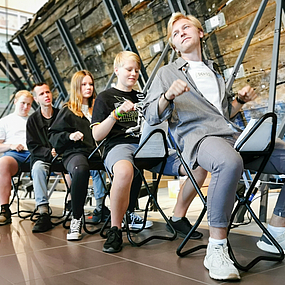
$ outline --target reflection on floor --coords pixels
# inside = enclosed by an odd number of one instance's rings
[[[66,240],[67,230],[60,225],[45,233],[37,234],[32,234],[32,228],[33,224],[29,219],[23,220],[13,215],[13,224],[0,227],[0,285],[17,284],[35,285],[50,284],[54,285],[61,284],[103,284],[107,285],[118,284],[130,285],[175,284],[226,284],[226,282],[218,282],[209,278],[207,270],[203,267],[203,261],[205,250],[201,250],[191,255],[181,258],[176,255],[176,250],[182,240],[181,238],[171,241],[154,240],[138,248],[132,247],[125,236],[122,252],[115,254],[108,254],[101,252],[104,241],[99,234],[92,235],[84,234],[82,241],[70,242]],[[239,261],[244,264],[256,255],[261,253],[255,244],[260,234],[256,226],[252,223],[241,227],[232,232],[230,236],[233,248]],[[241,272],[242,284],[283,284],[285,277],[285,262],[278,263],[263,261],[254,266],[249,272]],[[140,235],[146,236],[151,233],[168,234],[165,230],[165,225],[158,213],[150,212],[149,217],[154,223],[153,229],[144,230]],[[168,217],[170,215],[176,200],[168,198],[167,188],[159,189],[159,202]],[[62,210],[64,193],[60,192],[55,192],[50,200],[54,213],[59,214]],[[201,208],[200,200],[196,198],[187,215],[193,223]],[[186,247],[207,243],[208,232],[205,220],[199,228],[205,236],[199,241],[189,241]],[[272,206],[275,202],[277,193],[270,194],[268,213],[271,213]],[[21,201],[25,208],[33,207],[34,200],[27,199]],[[88,206],[86,210],[92,210],[92,206]],[[140,207],[144,204],[143,198]]]

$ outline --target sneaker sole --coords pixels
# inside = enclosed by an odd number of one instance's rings
[[[211,272],[209,269],[207,262],[206,257],[204,260],[204,267],[208,270],[209,270],[209,275],[212,279],[219,280],[239,280],[241,279],[239,275],[233,273],[227,276],[223,276],[217,275]]]
[[[12,219],[10,218],[8,219],[4,222],[0,222],[0,226],[5,226],[3,225],[11,224],[12,223]]]
[[[121,251],[122,250],[122,246],[120,246],[120,248],[116,250],[117,249],[111,248],[113,247],[107,248],[103,247],[103,252],[110,253],[116,253]]]
[[[132,229],[141,229],[143,225],[141,224],[129,224],[129,228]],[[145,228],[143,229],[147,229],[152,227],[153,226],[153,222],[151,221],[146,221]]]
[[[195,236],[191,235],[190,238],[191,239],[195,240],[200,239],[203,237],[203,234],[197,231],[194,231],[195,234],[196,232]],[[177,233],[179,237],[184,238],[186,237],[186,234],[180,231],[176,230]],[[171,233],[173,234],[173,232],[171,228],[170,228],[168,224],[166,226],[166,230]]]
[[[270,244],[268,244],[263,241],[258,241],[256,245],[257,245],[258,248],[262,250],[270,253],[279,254],[279,252],[275,246]],[[283,252],[285,253],[285,251],[283,248]]]
[[[81,240],[82,239],[82,235],[75,235],[77,236],[67,234],[67,239],[68,241],[72,241]]]
[[[140,229],[142,228],[142,224],[129,224],[129,228],[132,229]],[[144,229],[147,229],[152,227],[153,226],[153,222],[151,221],[147,221]],[[125,224],[123,222],[121,225],[122,228],[125,228]]]
[[[53,226],[50,227],[44,230],[40,230],[34,229],[33,228],[32,233],[39,233],[46,232],[53,228]]]

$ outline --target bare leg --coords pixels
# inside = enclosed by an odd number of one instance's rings
[[[174,210],[174,216],[177,217],[183,217],[185,216],[190,205],[197,193],[193,186],[193,185],[189,178],[186,179],[186,180],[181,187],[181,188],[178,195],[176,204]],[[192,171],[192,172],[197,182],[199,187],[203,187],[202,186],[207,176],[207,171],[200,167],[199,167]],[[180,171],[182,175],[186,175],[186,173],[183,167],[181,167]]]
[[[212,238],[220,240],[227,238],[227,228],[221,228],[211,227],[210,225],[209,230],[211,239]]]
[[[0,183],[1,187],[0,196],[0,205],[9,204],[9,199],[11,192],[11,180],[12,176],[16,174],[18,170],[18,164],[16,160],[12,157],[8,156],[5,156],[0,159]]]
[[[133,181],[134,171],[132,163],[126,160],[119,160],[113,167],[114,177],[110,193],[111,218],[111,227],[116,226],[120,229],[123,218],[129,204],[130,191],[132,182]]]

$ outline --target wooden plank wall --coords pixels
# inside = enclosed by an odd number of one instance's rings
[[[45,70],[33,38],[38,32],[42,34],[52,54],[59,72],[64,80],[67,89],[69,90],[70,78],[75,71],[72,67],[71,61],[55,25],[55,21],[63,17],[68,24],[72,35],[90,71],[94,74],[96,91],[101,92],[113,71],[112,63],[115,56],[122,49],[116,35],[115,30],[111,29],[105,34],[111,24],[107,11],[103,2],[98,0],[83,0],[79,1],[69,0],[50,0],[39,12],[40,19],[36,17],[25,30],[24,34],[43,71]],[[222,72],[226,69],[233,66],[251,25],[260,4],[262,0],[234,0],[221,10],[225,14],[226,26],[215,30],[209,34],[205,34],[205,49],[207,57],[214,59]],[[245,77],[236,80],[232,89],[236,91],[246,84],[253,86],[259,94],[257,102],[259,107],[266,106],[268,101],[269,80],[271,63],[275,12],[276,6],[274,0],[269,0],[265,11],[243,62]],[[171,13],[166,0],[145,1],[134,7],[130,4],[122,5],[130,1],[118,0],[125,18],[137,48],[149,75],[158,59],[151,59],[149,46],[162,40],[166,43],[166,26]],[[228,1],[222,0],[186,0],[191,13],[200,19],[203,24],[205,20],[214,15],[220,7]],[[280,44],[280,58],[278,68],[278,82],[285,81],[285,71],[284,28],[282,32]],[[280,84],[277,88],[277,101],[282,103],[285,99],[284,84]],[[101,56],[96,53],[94,46],[100,42],[104,43],[105,51]],[[44,75],[48,82],[52,83],[49,75],[46,71]],[[254,109],[256,105],[249,104],[247,109]],[[167,63],[167,58],[163,63]]]

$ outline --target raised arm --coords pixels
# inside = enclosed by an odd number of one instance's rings
[[[159,100],[159,115],[161,115],[169,104],[169,103],[175,99],[175,97],[182,95],[185,92],[189,91],[191,89],[186,85],[188,84],[180,79],[177,79],[177,80],[173,82],[169,89],[168,88],[167,92],[163,93]]]
[[[92,131],[93,137],[96,141],[100,141],[104,139],[110,132],[116,122],[119,118],[117,114],[121,114],[129,112],[134,110],[134,105],[131,101],[127,100],[119,107],[113,112],[104,120],[100,123],[96,123],[92,125]]]
[[[230,118],[234,117],[241,109],[244,104],[251,101],[255,100],[257,96],[254,89],[248,85],[239,90],[236,98],[233,102],[232,100],[232,106],[230,116]]]

